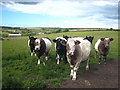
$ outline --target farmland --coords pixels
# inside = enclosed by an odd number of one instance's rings
[[[29,36],[24,36],[22,37],[14,37],[8,38],[6,37],[2,42],[2,87],[5,88],[9,87],[10,88],[41,88],[56,87],[60,87],[62,81],[70,79],[69,74],[70,70],[69,65],[64,63],[64,61],[61,61],[59,65],[56,64],[55,55],[54,43],[52,43],[52,48],[49,54],[49,58],[47,62],[46,60],[46,66],[41,65],[37,65],[37,57],[33,56],[31,58],[30,53],[30,51],[27,45],[28,37]],[[93,42],[92,45],[93,45],[90,57],[90,65],[99,63],[97,59],[94,59],[94,45],[97,39],[103,37],[110,37],[114,38],[110,45],[111,47],[110,52],[108,56],[108,60],[116,59],[118,56],[118,32],[116,31],[93,31],[79,32],[75,31],[77,32],[65,32],[54,34],[47,34],[36,36],[34,37],[40,38],[45,37],[49,37],[51,40],[59,36],[67,35],[70,36],[75,37],[79,37],[94,36]],[[80,67],[85,67],[86,62],[82,62]],[[77,74],[81,74],[84,73],[81,69],[79,69]],[[97,70],[97,67],[93,68],[93,69]],[[41,60],[44,60],[44,58],[41,58]]]

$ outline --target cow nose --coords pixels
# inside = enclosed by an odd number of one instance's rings
[[[38,48],[35,49],[38,50]]]
[[[109,45],[106,45],[105,48],[109,48]]]

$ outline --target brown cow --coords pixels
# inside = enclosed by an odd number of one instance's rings
[[[100,40],[99,38],[95,44],[95,50],[97,55],[98,52],[99,59],[99,63],[100,65],[100,61],[103,59],[104,60],[104,64],[106,64],[106,59],[109,52],[110,47],[109,43],[110,45],[110,42],[114,39],[112,38],[101,38]]]

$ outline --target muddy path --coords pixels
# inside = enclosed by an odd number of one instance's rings
[[[97,67],[97,70],[93,70],[85,71],[85,69],[82,75],[77,75],[77,77],[78,77],[76,81],[69,80],[65,81],[62,82],[61,87],[62,88],[118,88],[118,60],[120,60],[120,59],[116,59],[114,60],[109,60],[106,65],[102,64],[98,65],[100,64],[95,64],[90,66],[91,70],[92,69],[96,67]],[[83,67],[82,69],[84,69]]]

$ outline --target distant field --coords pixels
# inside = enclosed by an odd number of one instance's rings
[[[60,65],[56,65],[54,43],[52,43],[52,48],[49,54],[49,59],[46,63],[46,66],[41,65],[37,65],[37,57],[33,56],[32,58],[30,55],[30,51],[27,45],[28,37],[29,36],[26,36],[22,37],[12,37],[7,40],[9,38],[4,38],[6,39],[2,41],[2,75],[3,73],[2,82],[3,88],[9,87],[14,88],[38,88],[55,87],[59,87],[62,80],[63,81],[71,78],[69,76],[70,71],[69,64],[65,64],[62,60],[60,63]],[[110,45],[111,46],[109,55],[108,56],[108,60],[116,59],[118,56],[118,32],[116,31],[89,31],[85,32],[71,32],[52,34],[46,34],[39,36],[34,36],[40,38],[44,37],[48,37],[53,40],[55,37],[66,35],[74,37],[79,37],[94,36],[93,42],[92,45],[93,45],[90,58],[90,65],[98,63],[98,59],[94,59],[94,45],[97,39],[101,38],[102,37],[110,37],[114,38]],[[79,69],[77,74],[81,74],[84,73],[81,69]],[[85,67],[86,62],[83,62],[80,67]],[[41,60],[44,60],[44,58],[41,58]]]

